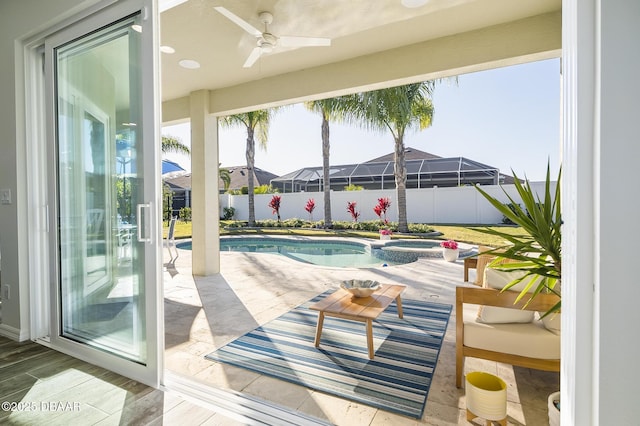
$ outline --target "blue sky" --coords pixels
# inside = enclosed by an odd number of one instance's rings
[[[426,130],[410,132],[405,138],[405,146],[432,153],[444,157],[464,157],[497,167],[504,173],[511,174],[511,170],[534,181],[544,179],[547,161],[550,160],[552,176],[557,175],[560,158],[560,68],[559,58],[469,74],[459,75],[457,84],[444,82],[436,86],[433,99],[435,110],[432,126]],[[322,166],[320,116],[310,112],[299,104],[287,108],[275,116],[271,125],[267,150],[256,149],[256,167],[280,175],[308,166]],[[375,133],[352,126],[331,123],[330,131],[331,143],[330,161],[333,165],[363,162],[393,152],[393,139],[389,133]],[[242,128],[224,129],[220,130],[220,161],[224,167],[246,165],[245,152],[246,131]],[[189,124],[164,127],[161,134],[179,137],[184,143],[189,144]],[[165,157],[177,162],[185,169],[190,170],[190,161],[188,157],[170,154]]]

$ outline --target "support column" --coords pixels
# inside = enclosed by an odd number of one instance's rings
[[[191,140],[191,150],[192,174],[191,178],[192,194],[192,270],[194,275],[206,276],[220,273],[219,236],[219,222],[218,169],[219,165],[218,144],[218,127],[217,118],[209,113],[209,90],[199,90],[190,94]]]

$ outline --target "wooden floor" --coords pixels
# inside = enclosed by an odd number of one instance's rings
[[[32,342],[18,343],[0,336],[0,424],[41,425],[106,425],[187,424],[193,425],[236,424],[233,420],[226,419],[217,413],[189,402],[177,396],[144,385],[104,369],[91,365]]]
[[[299,424],[320,424],[290,412],[282,412],[279,408],[262,404],[235,394],[227,394],[219,400],[225,401],[220,410],[214,409],[215,405],[209,404],[198,405],[186,400],[174,392],[167,392],[152,388],[99,367],[84,362],[32,342],[18,343],[0,336],[0,425],[190,425]]]

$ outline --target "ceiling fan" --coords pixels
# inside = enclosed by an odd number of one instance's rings
[[[268,25],[272,23],[273,19],[273,15],[269,12],[259,12],[259,19],[264,25],[264,31],[259,30],[247,22],[224,7],[217,6],[213,8],[232,21],[257,39],[257,47],[254,48],[246,60],[243,66],[245,68],[249,68],[258,60],[260,56],[266,53],[270,53],[273,49],[280,46],[285,47],[331,46],[331,39],[327,38],[287,36],[276,36],[268,31]]]

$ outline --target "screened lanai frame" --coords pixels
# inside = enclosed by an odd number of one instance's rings
[[[405,164],[407,180],[406,184],[407,188],[421,188],[448,187],[472,185],[495,185],[502,183],[499,169],[464,157],[453,157],[449,158],[425,159],[406,160]],[[386,161],[330,166],[330,188],[337,191],[344,190],[344,187],[352,184],[361,186],[365,189],[395,189],[394,166],[394,161]],[[323,177],[322,167],[306,167],[271,180],[271,185],[283,193],[292,192],[321,192],[323,188],[322,176]]]

